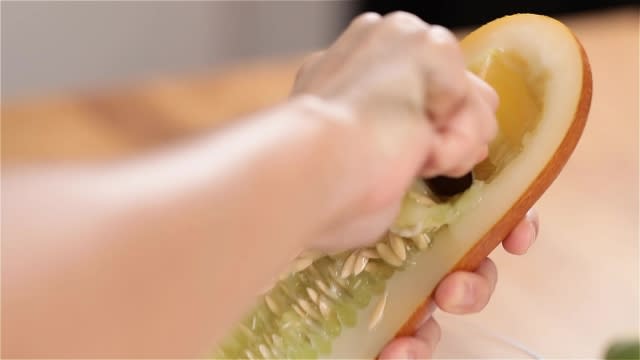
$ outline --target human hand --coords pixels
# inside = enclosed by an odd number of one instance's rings
[[[430,177],[437,175],[459,176],[466,173],[487,155],[488,143],[496,133],[495,111],[498,102],[496,93],[484,82],[466,70],[462,53],[453,34],[441,26],[427,24],[414,15],[398,12],[383,17],[370,13],[359,16],[328,50],[313,55],[301,68],[294,85],[293,96],[311,96],[346,115],[335,123],[349,134],[350,150],[345,150],[344,157],[353,157],[350,168],[356,168],[352,177],[344,176],[336,185],[344,188],[335,190],[347,203],[325,234],[311,246],[323,250],[336,251],[368,244],[382,234],[391,224],[398,211],[403,194],[416,176]]]
[[[497,270],[495,264],[487,257],[475,272],[454,272],[443,279],[435,290],[433,308],[437,307],[444,311],[455,314],[464,314],[478,312],[487,305],[497,281]],[[440,340],[440,329],[433,317],[429,317],[416,331],[414,337],[403,337],[392,340],[383,350],[380,355],[380,359],[421,359],[430,358]],[[502,242],[503,246],[508,252],[518,255],[524,254],[536,239],[539,223],[538,216],[535,211],[530,211],[527,215]]]

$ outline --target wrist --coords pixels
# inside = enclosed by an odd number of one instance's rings
[[[332,140],[331,148],[324,150],[328,156],[333,157],[329,172],[333,181],[329,190],[332,196],[339,196],[343,201],[341,211],[335,213],[338,220],[358,214],[364,214],[377,209],[393,206],[401,195],[419,173],[431,148],[432,140],[432,132],[424,119],[416,119],[412,115],[400,112],[387,112],[374,104],[370,107],[364,107],[364,113],[340,102],[335,102],[311,95],[305,95],[297,98],[302,107],[311,112],[322,124],[324,136]]]
[[[335,102],[329,101],[319,96],[311,94],[300,94],[292,96],[289,100],[290,104],[306,118],[321,122],[323,127],[326,127],[325,131],[331,131],[333,127],[337,127],[332,131],[342,131],[338,127],[353,125],[355,117],[354,113],[349,107]]]
[[[309,146],[313,146],[312,159],[308,159],[308,164],[311,165],[308,191],[316,192],[318,203],[318,211],[322,212],[316,223],[325,225],[319,231],[326,231],[361,211],[361,205],[367,196],[376,164],[375,154],[370,137],[354,111],[345,106],[311,95],[301,95],[291,98],[291,105],[303,120],[315,124],[313,140],[308,142]],[[306,246],[315,247],[313,243]],[[318,238],[324,235],[318,233]],[[311,243],[316,239],[310,239]]]

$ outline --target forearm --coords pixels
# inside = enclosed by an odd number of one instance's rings
[[[232,127],[189,144],[122,164],[52,173],[37,171],[5,178],[5,223],[3,229],[3,329],[3,344],[7,355],[19,355],[19,351],[31,351],[33,356],[136,356],[190,356],[206,350],[247,308],[256,292],[281,271],[311,237],[318,236],[323,224],[329,224],[347,202],[335,184],[349,182],[357,156],[347,134],[314,107],[296,102],[243,121]]]

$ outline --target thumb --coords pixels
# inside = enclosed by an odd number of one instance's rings
[[[426,359],[431,358],[440,339],[440,327],[433,318],[429,318],[418,330],[415,336],[411,337],[403,337],[392,340],[389,344],[387,344],[380,354],[379,359]]]

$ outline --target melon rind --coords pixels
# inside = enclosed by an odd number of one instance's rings
[[[492,182],[484,185],[481,196],[474,208],[462,214],[450,225],[434,237],[433,246],[416,257],[416,265],[396,274],[387,282],[388,298],[384,317],[374,330],[366,329],[374,304],[359,312],[357,326],[344,330],[335,341],[329,358],[374,359],[385,344],[394,337],[411,334],[423,319],[429,298],[439,281],[448,273],[455,270],[472,270],[495,248],[555,179],[575,148],[584,128],[591,101],[591,75],[586,53],[573,33],[559,21],[545,16],[530,14],[518,14],[497,19],[475,30],[462,41],[463,51],[469,65],[495,48],[515,52],[525,59],[534,71],[546,72],[542,111],[538,125],[530,135],[522,152],[510,162]],[[370,303],[377,302],[375,297]]]

